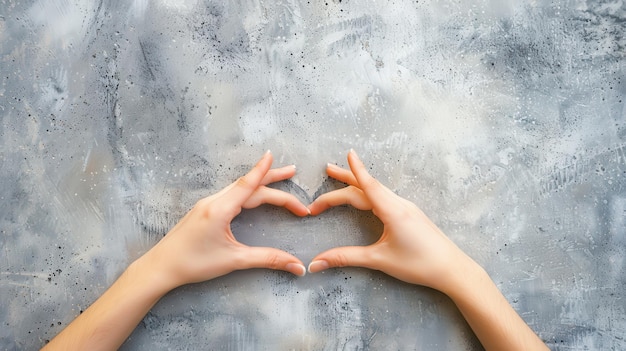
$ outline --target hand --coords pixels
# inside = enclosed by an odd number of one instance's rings
[[[149,271],[158,272],[163,289],[167,291],[184,284],[204,281],[224,275],[235,270],[254,268],[266,268],[284,270],[300,276],[305,275],[305,268],[301,261],[292,255],[279,249],[263,247],[249,247],[237,241],[230,228],[231,221],[241,212],[242,208],[248,209],[257,207],[264,203],[284,207],[299,216],[305,216],[309,214],[307,207],[291,194],[264,186],[270,183],[287,179],[295,175],[295,166],[290,166],[270,170],[273,156],[268,151],[250,172],[216,194],[200,200],[196,204],[162,240],[136,262],[139,266],[148,267]]]
[[[46,346],[45,350],[111,350],[118,349],[143,317],[164,294],[181,285],[208,280],[239,269],[256,268],[282,269],[297,275],[305,275],[305,268],[301,261],[289,253],[273,248],[251,247],[238,243],[230,228],[231,221],[245,208],[253,208],[265,203],[284,207],[299,216],[309,215],[309,210],[292,195],[264,186],[270,183],[290,178],[295,174],[295,168],[291,166],[271,170],[272,156],[268,151],[250,172],[216,194],[200,200],[161,241],[145,254],[130,265],[105,293]]]
[[[329,176],[345,183],[350,186],[319,196],[309,207],[312,215],[317,215],[334,206],[348,204],[361,210],[371,210],[384,224],[383,233],[377,242],[368,246],[350,246],[331,249],[316,256],[309,266],[309,272],[314,273],[332,267],[356,266],[379,270],[406,282],[427,286],[445,292],[454,288],[455,282],[462,278],[459,268],[474,262],[467,256],[414,204],[400,197],[384,186],[369,174],[355,152],[351,150],[348,155],[350,171],[331,164],[326,168]]]

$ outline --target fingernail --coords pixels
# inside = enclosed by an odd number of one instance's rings
[[[327,261],[322,260],[318,260],[310,263],[308,267],[308,272],[311,273],[316,273],[324,270],[329,268],[329,265]]]
[[[265,153],[264,155],[268,155],[271,154],[271,150],[269,148]]]
[[[305,275],[306,273],[306,269],[303,265],[294,263],[290,263],[286,265],[286,269],[291,272],[300,272],[298,273],[293,273],[301,277]]]
[[[349,152],[350,153],[354,155],[357,159],[359,158],[357,153],[356,152],[352,147]]]

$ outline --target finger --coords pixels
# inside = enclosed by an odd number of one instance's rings
[[[390,207],[390,201],[395,201],[395,194],[388,189],[368,173],[364,165],[354,150],[350,150],[348,154],[348,162],[353,173],[358,183],[358,187],[364,192],[367,198],[371,200],[372,206],[378,216],[383,215],[388,215],[393,213],[393,211]]]
[[[243,254],[237,269],[264,268],[286,271],[299,276],[303,276],[306,274],[306,270],[302,262],[294,256],[284,251],[275,248],[263,247],[246,247],[242,252]]]
[[[358,186],[358,182],[350,170],[347,170],[336,165],[328,163],[326,171],[330,177],[350,185]]]
[[[229,195],[227,196],[229,203],[225,207],[232,207],[235,209],[239,210],[241,206],[259,186],[262,180],[268,172],[271,166],[273,158],[269,150],[268,150],[253,168],[244,176],[240,178],[228,187],[228,190],[222,195]]]
[[[260,184],[265,185],[276,182],[288,179],[294,176],[296,172],[296,168],[294,164],[290,166],[287,166],[279,168],[269,170],[262,180]]]
[[[372,210],[372,204],[361,190],[353,186],[349,186],[344,188],[336,190],[320,195],[314,202],[310,204],[309,209],[312,215],[317,215],[332,207],[343,205],[350,205],[361,210]]]
[[[369,246],[347,246],[330,249],[316,256],[309,265],[308,268],[309,273],[315,273],[329,268],[338,267],[345,267],[350,266],[377,269],[371,265],[371,250]]]
[[[269,204],[285,208],[298,216],[305,216],[309,214],[309,209],[303,204],[293,195],[280,190],[261,186],[243,203],[242,207],[248,209],[257,207],[263,204]]]

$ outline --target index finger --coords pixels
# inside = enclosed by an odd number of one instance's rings
[[[373,209],[379,217],[382,215],[391,214],[393,210],[391,210],[388,202],[395,201],[395,194],[388,189],[368,173],[364,165],[354,150],[350,150],[348,154],[348,162],[353,173],[358,183],[358,187],[363,191],[372,204]]]
[[[240,178],[228,187],[228,189],[225,194],[228,194],[229,201],[228,205],[234,206],[238,211],[243,204],[261,184],[261,182],[269,170],[272,164],[273,158],[269,150],[268,150],[252,169],[245,175]]]

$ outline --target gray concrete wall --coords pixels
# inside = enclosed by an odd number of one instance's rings
[[[422,208],[460,246],[484,266],[520,315],[555,350],[626,350],[626,125],[625,6],[623,1],[384,1],[380,0],[276,1],[135,1],[4,0],[0,2],[0,350],[33,350],[54,336],[108,287],[131,261],[154,244],[201,197],[213,193],[243,174],[269,148],[279,165],[295,163],[299,170],[294,180],[280,185],[308,203],[319,193],[340,185],[327,180],[323,172],[326,162],[345,165],[345,152],[354,147],[381,181]],[[405,284],[377,272],[347,267],[301,278],[268,270],[237,272],[209,282],[181,288],[167,295],[144,319],[122,350],[210,349],[229,350],[480,350],[480,346],[451,301],[437,291]],[[283,248],[307,262],[318,252],[337,245],[371,243],[380,232],[380,224],[371,214],[340,207],[315,218],[298,219],[281,209],[264,207],[242,213],[232,225],[241,242]]]

